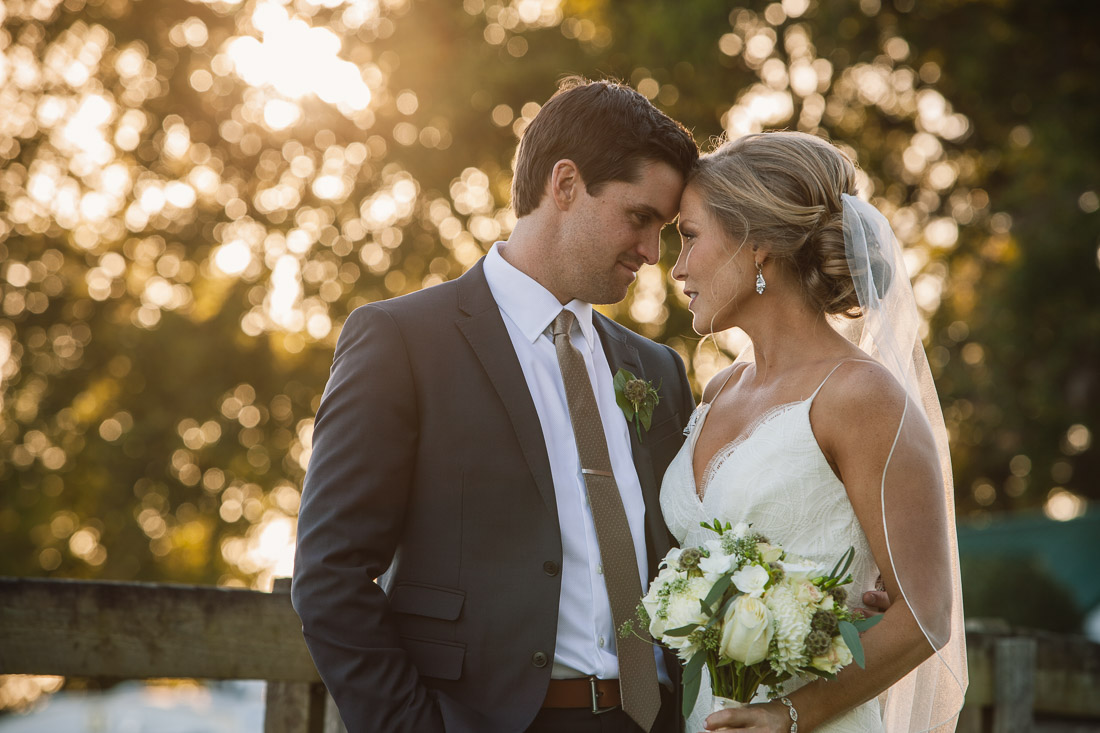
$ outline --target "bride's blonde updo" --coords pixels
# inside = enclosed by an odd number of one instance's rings
[[[832,144],[809,134],[787,131],[752,134],[727,142],[700,158],[687,180],[702,196],[710,212],[736,244],[766,245],[771,257],[795,275],[808,302],[825,313],[859,317],[859,304],[845,255],[841,194],[855,195],[856,168],[850,158]]]

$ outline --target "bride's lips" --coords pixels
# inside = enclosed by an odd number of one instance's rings
[[[689,310],[693,304],[695,299],[697,295],[696,291],[685,289],[684,294],[689,298],[689,302],[688,306]]]

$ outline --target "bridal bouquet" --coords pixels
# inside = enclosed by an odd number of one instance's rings
[[[691,713],[698,695],[703,665],[707,666],[714,695],[747,704],[762,685],[774,687],[796,675],[834,678],[837,671],[854,661],[862,668],[865,659],[858,634],[882,618],[858,619],[846,608],[846,585],[853,579],[847,574],[855,551],[850,547],[828,573],[816,564],[791,555],[743,522],[735,527],[715,521],[712,525],[702,524],[718,536],[699,547],[671,550],[661,562],[660,570],[637,609],[638,620],[659,643],[674,650],[684,665],[684,715]],[[627,621],[619,631],[624,635],[634,632],[634,623]]]

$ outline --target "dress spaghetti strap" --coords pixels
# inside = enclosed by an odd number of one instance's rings
[[[806,402],[812,404],[817,395],[831,376],[845,363],[854,362],[878,363],[872,360],[866,359],[852,358],[854,359],[846,359],[837,363],[808,399]]]
[[[730,379],[733,375],[735,371],[734,367],[737,365],[737,361],[728,368],[728,372],[722,384],[709,400],[702,404],[712,404],[717,398],[727,385]]]

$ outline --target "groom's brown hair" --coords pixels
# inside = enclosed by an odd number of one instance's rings
[[[588,192],[595,196],[603,184],[612,181],[636,182],[642,162],[664,162],[677,170],[686,179],[699,155],[698,147],[686,128],[660,111],[641,94],[624,84],[607,80],[593,81],[574,76],[563,79],[558,90],[539,111],[523,133],[515,157],[511,204],[517,217],[523,217],[538,207],[554,165],[558,160],[569,159],[576,163]]]

